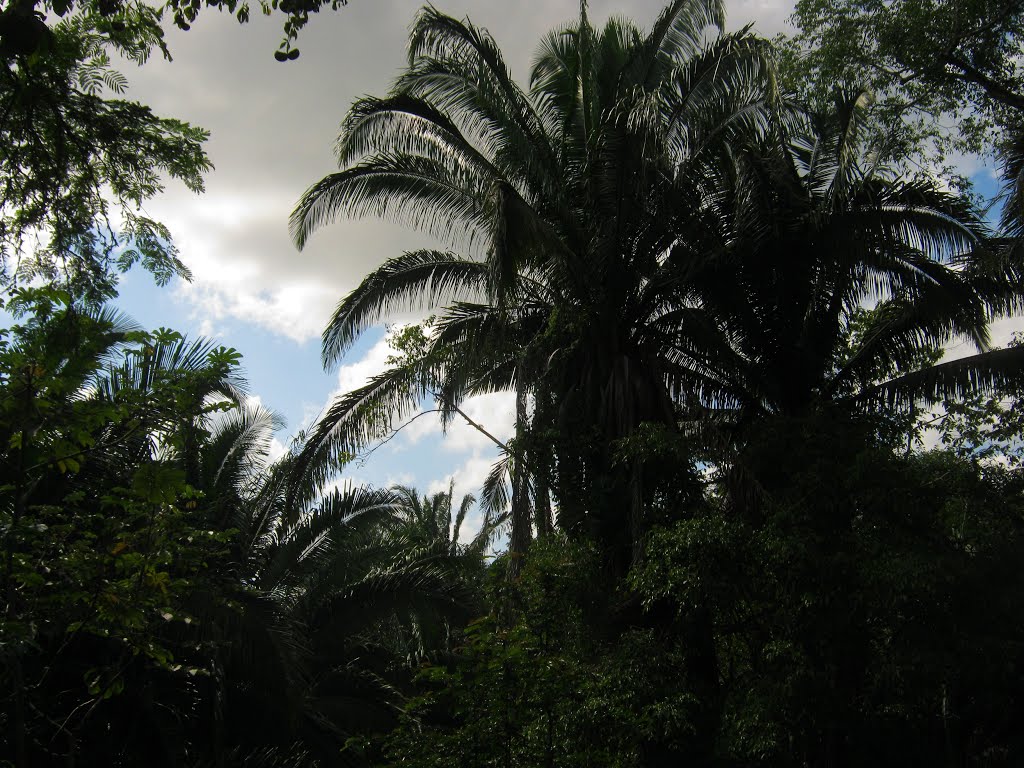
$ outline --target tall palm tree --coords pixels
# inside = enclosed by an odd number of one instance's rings
[[[421,12],[410,35],[410,64],[387,97],[360,99],[344,121],[338,149],[342,170],[323,179],[305,194],[292,217],[293,231],[300,248],[314,230],[338,215],[385,215],[441,237],[462,251],[417,251],[389,260],[341,302],[324,335],[324,363],[333,364],[364,328],[405,307],[447,304],[430,348],[421,359],[399,366],[335,403],[316,438],[349,451],[377,433],[381,418],[402,418],[433,392],[448,412],[470,393],[516,389],[518,433],[527,432],[529,394],[549,406],[543,417],[572,410],[582,414],[582,430],[602,447],[590,452],[605,465],[590,467],[593,477],[610,470],[612,441],[628,435],[645,419],[674,424],[671,405],[647,329],[660,295],[671,289],[662,276],[662,255],[675,239],[662,205],[679,196],[672,188],[684,169],[723,138],[760,124],[773,89],[763,43],[746,33],[722,35],[723,9],[718,0],[677,0],[669,4],[647,34],[618,18],[597,31],[587,18],[585,2],[578,23],[555,31],[543,39],[527,92],[513,82],[494,40],[483,30],[428,8]],[[521,549],[529,539],[531,522],[524,483],[531,465],[520,442],[513,492],[512,546]]]

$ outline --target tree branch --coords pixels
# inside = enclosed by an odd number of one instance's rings
[[[960,73],[949,73],[954,78],[977,85],[991,98],[1004,105],[1024,113],[1024,95],[1017,91],[1007,84],[989,76],[956,54],[951,53],[946,56],[947,63],[958,69]]]
[[[392,431],[390,435],[384,439],[370,450],[359,457],[358,466],[362,467],[372,454],[395,438],[402,430],[409,426],[418,419],[432,413],[441,413],[441,409],[430,409],[421,412],[410,418],[408,421]]]
[[[467,414],[456,405],[436,392],[431,392],[430,394],[444,403],[459,415],[471,426],[477,430],[505,451],[516,456],[517,459],[522,460],[522,458],[505,443],[501,441],[488,431],[480,424],[471,419]]]

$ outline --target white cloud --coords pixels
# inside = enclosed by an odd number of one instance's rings
[[[235,287],[210,281],[197,281],[193,284],[180,283],[177,293],[192,305],[192,315],[201,320],[201,332],[208,336],[222,336],[217,323],[230,319],[240,320],[262,327],[300,343],[319,335],[326,321],[318,312],[306,310],[311,307],[326,306],[334,301],[334,294],[317,285],[297,283],[286,285],[273,292],[239,290]]]
[[[408,472],[404,472],[396,475],[389,475],[384,484],[388,487],[397,485],[408,486],[412,486],[415,481],[414,475]]]
[[[454,499],[458,502],[464,495],[469,494],[479,497],[481,489],[493,465],[498,457],[494,455],[487,455],[477,452],[468,458],[452,473],[443,478],[432,481],[427,485],[427,492],[431,494],[447,491],[450,484],[454,478]]]
[[[325,496],[336,491],[345,491],[362,487],[367,488],[374,487],[372,483],[361,477],[345,473],[331,477],[324,485],[321,493]]]
[[[445,432],[439,414],[427,414],[417,418],[402,429],[400,449],[411,447],[429,437],[445,435],[443,447],[447,452],[461,453],[495,447],[495,442],[471,425],[461,416],[456,414]],[[476,396],[467,400],[459,407],[467,416],[500,441],[505,442],[513,436],[515,426],[514,393],[502,392]]]
[[[394,354],[386,338],[382,338],[367,351],[362,358],[353,363],[341,366],[338,371],[338,386],[332,397],[345,394],[366,384],[372,377],[381,373],[387,368],[387,358]]]
[[[434,411],[433,403],[424,403],[425,408],[404,426],[402,428],[400,441],[393,447],[396,452],[410,448],[420,443],[427,437],[442,435],[442,427],[439,416],[436,412],[427,413],[427,409]]]
[[[513,436],[515,425],[514,393],[503,392],[480,395],[467,400],[460,406],[466,415],[500,441],[505,442]],[[338,383],[321,412],[327,408],[333,400],[367,383],[369,379],[387,369],[387,358],[395,353],[385,336],[367,350],[357,361],[340,366],[338,373]],[[389,447],[391,452],[401,452],[421,443],[428,438],[441,436],[444,432],[439,413],[425,413],[405,422]],[[495,447],[495,443],[457,414],[449,426],[442,445],[446,452],[459,453],[478,451]],[[434,407],[433,402],[424,402],[424,411]]]
[[[1005,347],[1011,342],[1014,334],[1024,332],[1024,317],[1004,317],[990,324],[989,331],[991,347]],[[945,347],[942,362],[949,362],[976,354],[979,351],[971,341],[966,339],[960,339]]]
[[[477,396],[467,400],[461,407],[467,416],[500,441],[507,442],[515,433],[515,394],[510,392],[501,392]],[[449,428],[447,438],[444,444],[445,449],[453,452],[478,451],[495,447],[494,442],[457,415]]]
[[[742,27],[749,23],[754,21],[756,31],[762,35],[771,36],[781,33],[789,32],[792,28],[788,20],[794,9],[795,4],[794,0],[726,0],[728,28],[734,30]]]
[[[383,470],[373,470],[373,474],[387,478],[381,485],[412,484],[417,476],[422,476],[423,457],[413,449],[437,444],[458,468],[448,474],[427,482],[425,493],[447,491],[450,480],[454,477],[456,504],[467,492],[477,496],[500,452],[492,440],[457,416],[443,438],[439,415],[430,412],[408,423],[387,446],[389,454],[407,452],[402,465],[396,467],[392,464]],[[468,399],[461,407],[468,416],[501,441],[508,441],[515,432],[514,393],[493,393]],[[364,384],[372,377],[385,369],[387,357],[393,353],[385,337],[376,342],[358,359],[341,367],[338,372],[337,386],[327,402]],[[355,465],[369,471],[380,464],[382,453],[376,453],[369,462]],[[480,522],[480,517],[475,513],[475,521],[468,521],[466,530],[474,533]]]
[[[1015,334],[1024,332],[1024,317],[1006,317],[993,322],[990,327],[990,334],[992,345],[999,347],[1004,347],[1008,345]]]
[[[284,456],[288,451],[288,445],[276,437],[271,440],[268,452],[268,461],[271,463],[275,462]]]

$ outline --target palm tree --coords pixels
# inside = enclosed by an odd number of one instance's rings
[[[773,414],[791,418],[832,403],[877,413],[939,400],[1020,372],[1021,362],[1018,351],[988,351],[988,322],[1022,307],[1021,264],[992,242],[987,227],[966,201],[929,180],[906,180],[879,168],[859,141],[865,101],[854,97],[840,104],[834,115],[806,115],[800,124],[783,125],[761,140],[734,144],[711,165],[715,191],[686,212],[677,248],[688,251],[678,264],[688,272],[678,308],[658,320],[673,337],[669,358],[694,414],[706,421],[710,414],[733,424],[747,424]],[[967,338],[979,349],[976,355],[934,366],[934,352],[955,338]]]
[[[467,544],[460,543],[460,533],[467,516],[477,502],[473,494],[464,495],[453,518],[454,479],[446,491],[421,496],[415,488],[401,485],[393,486],[391,490],[399,498],[399,513],[405,535],[423,550],[435,550],[453,556],[468,552],[481,557],[491,544],[495,535],[504,522],[502,516],[494,517],[489,510],[472,540]]]
[[[717,141],[760,123],[773,90],[763,43],[747,34],[704,36],[710,26],[723,27],[722,3],[712,0],[675,0],[645,34],[626,21],[614,19],[598,32],[589,22],[584,2],[579,23],[552,32],[542,43],[527,93],[513,82],[494,40],[483,30],[426,8],[410,34],[410,65],[387,97],[361,99],[348,113],[337,148],[342,168],[306,192],[292,217],[293,231],[300,248],[314,230],[338,215],[382,214],[444,238],[463,252],[421,250],[389,260],[341,302],[324,335],[324,363],[333,364],[363,329],[401,308],[448,303],[430,347],[421,359],[399,366],[335,403],[315,438],[349,451],[377,434],[383,419],[404,418],[427,394],[438,394],[440,407],[450,412],[463,398],[478,392],[516,389],[518,442],[513,488],[512,548],[521,550],[529,540],[531,521],[525,493],[532,463],[522,447],[529,424],[529,397],[546,406],[543,419],[561,411],[582,414],[571,428],[588,433],[560,446],[571,454],[581,441],[599,444],[585,455],[592,478],[611,471],[611,442],[628,435],[645,419],[673,425],[672,406],[647,327],[661,295],[672,291],[662,276],[662,255],[675,239],[663,206],[679,197],[674,182]],[[570,487],[559,492],[564,525],[574,529],[581,520],[568,515]],[[622,538],[622,520],[605,526],[608,536]],[[544,472],[534,471],[535,487],[545,486]],[[618,498],[603,504],[608,510],[622,507]],[[637,514],[631,539],[639,540]]]

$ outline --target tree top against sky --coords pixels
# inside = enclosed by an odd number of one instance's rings
[[[894,152],[925,148],[924,154],[966,153],[991,156],[1024,122],[1024,4],[1014,0],[796,0],[792,22],[801,30],[788,43],[791,60],[791,85],[816,100],[829,99],[835,87],[865,88],[874,95]]]
[[[170,24],[187,31],[196,20],[203,6],[233,14],[241,24],[248,22],[252,13],[282,16],[283,39],[275,56],[281,61],[297,58],[299,50],[292,45],[312,15],[323,9],[337,10],[347,4],[347,0],[258,0],[253,4],[245,0],[167,0],[162,4],[152,4],[139,0],[8,0],[0,14],[0,56],[9,66],[15,56],[45,55],[53,41],[53,26],[57,19],[78,16],[93,33],[103,37],[106,43],[124,55],[141,63],[155,47],[169,58],[170,52],[164,41],[166,25]]]

